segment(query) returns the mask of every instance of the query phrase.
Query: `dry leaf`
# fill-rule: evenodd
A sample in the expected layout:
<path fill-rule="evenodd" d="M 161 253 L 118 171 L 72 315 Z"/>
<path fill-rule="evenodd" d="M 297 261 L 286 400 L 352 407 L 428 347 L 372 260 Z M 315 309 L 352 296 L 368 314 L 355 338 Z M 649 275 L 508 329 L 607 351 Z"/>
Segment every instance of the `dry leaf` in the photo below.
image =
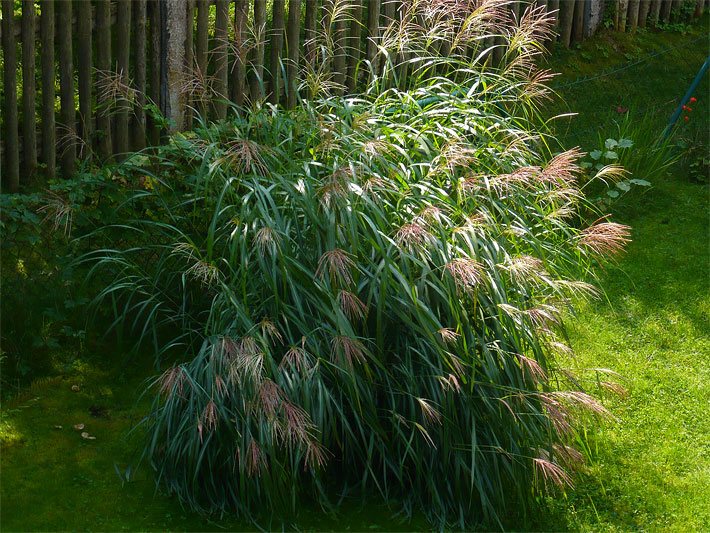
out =
<path fill-rule="evenodd" d="M 72 427 L 75 427 L 73 428 L 80 431 L 84 429 L 85 428 L 85 424 L 81 423 L 77 424 L 76 424 Z"/>

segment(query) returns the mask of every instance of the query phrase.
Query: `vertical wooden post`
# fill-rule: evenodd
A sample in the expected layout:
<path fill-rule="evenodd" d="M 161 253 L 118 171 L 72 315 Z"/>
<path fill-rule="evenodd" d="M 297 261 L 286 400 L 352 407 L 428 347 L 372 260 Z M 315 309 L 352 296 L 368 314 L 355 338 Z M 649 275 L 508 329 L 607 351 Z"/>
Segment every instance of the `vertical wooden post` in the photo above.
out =
<path fill-rule="evenodd" d="M 635 33 L 638 25 L 639 12 L 640 8 L 640 0 L 630 0 L 629 3 L 627 21 L 631 33 Z"/>
<path fill-rule="evenodd" d="M 128 86 L 130 82 L 129 74 L 130 36 L 131 7 L 132 3 L 130 0 L 118 0 L 116 14 L 116 74 L 120 79 L 121 85 Z M 119 103 L 115 121 L 114 153 L 120 157 L 129 151 L 129 101 L 124 101 Z"/>
<path fill-rule="evenodd" d="M 35 101 L 36 97 L 35 64 L 35 39 L 36 17 L 35 5 L 33 0 L 22 0 L 22 43 L 23 121 L 23 156 L 24 160 L 23 175 L 23 182 L 29 181 L 36 171 L 37 159 Z"/>
<path fill-rule="evenodd" d="M 333 80 L 338 87 L 337 91 L 341 93 L 341 87 L 344 86 L 346 73 L 346 60 L 347 28 L 347 23 L 349 19 L 350 9 L 344 9 L 342 14 L 334 21 L 335 24 L 333 44 L 334 42 L 333 59 Z M 343 0 L 349 3 L 352 0 Z"/>
<path fill-rule="evenodd" d="M 206 92 L 208 91 L 207 82 L 208 78 L 207 74 L 208 60 L 208 42 L 209 0 L 197 0 L 197 28 L 195 59 L 195 65 L 189 65 L 190 71 L 195 70 L 197 71 L 191 75 L 198 77 L 205 86 L 200 89 Z M 206 120 L 208 111 L 206 103 L 206 94 L 200 94 L 197 106 L 197 112 Z"/>
<path fill-rule="evenodd" d="M 586 0 L 576 0 L 574 7 L 573 37 L 574 42 L 581 42 L 584 37 L 584 16 L 585 4 Z"/>
<path fill-rule="evenodd" d="M 73 175 L 75 167 L 76 147 L 74 138 L 76 134 L 76 115 L 74 95 L 74 84 L 72 51 L 72 0 L 61 0 L 57 2 L 58 12 L 58 36 L 59 65 L 60 77 L 60 121 L 64 131 L 63 138 L 60 142 L 62 150 L 60 159 L 63 175 L 66 179 Z"/>
<path fill-rule="evenodd" d="M 264 66 L 265 54 L 266 24 L 266 0 L 254 0 L 254 35 L 256 42 L 253 51 L 253 56 L 252 60 L 253 68 L 253 74 L 251 80 L 250 89 L 252 101 L 256 102 L 264 98 L 265 94 Z"/>
<path fill-rule="evenodd" d="M 628 7 L 629 0 L 618 0 L 617 7 L 617 14 L 616 12 L 617 20 L 616 29 L 621 32 L 625 32 L 626 30 L 627 17 Z"/>
<path fill-rule="evenodd" d="M 350 35 L 347 41 L 348 45 L 346 50 L 347 58 L 347 74 L 346 85 L 349 93 L 354 93 L 357 82 L 356 71 L 360 58 L 361 52 L 362 20 L 362 14 L 363 8 L 361 0 L 353 0 L 351 11 Z"/>
<path fill-rule="evenodd" d="M 184 126 L 185 99 L 183 89 L 185 78 L 185 53 L 186 13 L 187 5 L 186 0 L 166 0 L 166 22 L 167 38 L 165 58 L 167 71 L 165 76 L 166 106 L 167 116 L 172 122 L 172 131 L 180 131 Z"/>
<path fill-rule="evenodd" d="M 159 109 L 163 108 L 161 101 L 161 56 L 162 58 L 161 43 L 160 10 L 158 0 L 150 0 L 147 7 L 147 11 L 150 33 L 150 67 L 149 90 L 149 97 L 154 105 Z M 152 146 L 158 146 L 161 134 L 160 127 L 151 117 L 149 128 L 149 141 Z"/>
<path fill-rule="evenodd" d="M 681 9 L 683 0 L 672 0 L 671 11 L 671 20 L 675 22 L 682 20 Z"/>
<path fill-rule="evenodd" d="M 215 95 L 212 96 L 213 102 L 214 115 L 216 119 L 221 119 L 225 118 L 227 110 L 226 100 L 228 99 L 228 33 L 227 29 L 228 19 L 228 4 L 227 0 L 216 0 L 216 9 L 215 30 L 212 51 L 214 63 L 214 78 L 215 76 L 214 89 Z"/>
<path fill-rule="evenodd" d="M 641 0 L 640 3 L 638 22 L 638 26 L 642 27 L 646 27 L 650 8 L 651 0 Z"/>
<path fill-rule="evenodd" d="M 300 34 L 301 0 L 289 0 L 287 34 L 287 52 L 288 56 L 287 73 L 287 90 L 286 101 L 288 109 L 296 106 L 299 71 Z"/>
<path fill-rule="evenodd" d="M 396 10 L 396 0 L 383 0 L 382 11 L 384 25 L 386 28 L 390 24 L 395 20 Z"/>
<path fill-rule="evenodd" d="M 134 84 L 136 91 L 136 100 L 131 121 L 131 145 L 133 150 L 140 150 L 145 147 L 146 139 L 146 117 L 144 108 L 146 101 L 146 74 L 147 70 L 146 61 L 146 27 L 147 9 L 146 0 L 133 0 L 132 37 Z"/>
<path fill-rule="evenodd" d="M 246 74 L 247 52 L 246 42 L 248 38 L 247 31 L 247 27 L 249 8 L 247 0 L 236 0 L 235 9 L 235 40 L 236 44 L 235 57 L 235 62 L 232 76 L 233 93 L 232 100 L 240 107 L 244 105 L 246 94 Z"/>
<path fill-rule="evenodd" d="M 305 43 L 305 59 L 307 63 L 312 63 L 316 60 L 317 50 L 316 36 L 317 32 L 318 4 L 317 0 L 306 0 L 305 24 L 305 35 L 304 39 Z"/>
<path fill-rule="evenodd" d="M 270 35 L 270 43 L 271 45 L 269 67 L 268 72 L 270 81 L 269 86 L 269 101 L 273 104 L 278 104 L 280 99 L 281 91 L 281 66 L 280 64 L 284 38 L 285 0 L 273 0 L 272 29 Z"/>
<path fill-rule="evenodd" d="M 648 23 L 654 25 L 654 26 L 658 24 L 660 13 L 661 4 L 661 0 L 651 0 L 651 5 L 648 18 Z"/>
<path fill-rule="evenodd" d="M 77 66 L 79 103 L 79 121 L 82 143 L 80 149 L 80 158 L 87 158 L 91 150 L 93 126 L 93 103 L 92 99 L 93 81 L 92 56 L 92 12 L 90 4 L 77 10 L 76 16 L 77 20 L 77 36 L 78 44 L 77 48 L 78 62 Z"/>
<path fill-rule="evenodd" d="M 4 110 L 3 114 L 5 162 L 3 174 L 3 185 L 8 192 L 17 192 L 19 188 L 19 149 L 18 128 L 17 83 L 16 77 L 17 65 L 14 25 L 13 0 L 2 0 L 2 43 L 4 58 L 3 70 L 4 86 Z"/>
<path fill-rule="evenodd" d="M 672 0 L 662 0 L 661 12 L 661 16 L 660 18 L 662 22 L 669 22 L 671 17 Z"/>
<path fill-rule="evenodd" d="M 366 56 L 371 65 L 373 73 L 377 74 L 378 68 L 377 62 L 378 52 L 378 48 L 380 33 L 380 26 L 379 22 L 380 18 L 381 5 L 380 0 L 369 0 L 368 5 L 368 21 L 367 25 L 368 31 L 368 37 L 366 51 Z"/>
<path fill-rule="evenodd" d="M 572 36 L 572 27 L 573 23 L 575 2 L 572 0 L 564 0 L 560 2 L 560 39 L 563 45 L 568 48 L 570 47 Z"/>
<path fill-rule="evenodd" d="M 549 0 L 547 6 L 548 11 L 553 19 L 553 23 L 552 25 L 553 29 L 558 27 L 559 23 L 559 18 L 560 0 Z"/>
<path fill-rule="evenodd" d="M 111 23 L 110 0 L 97 0 L 96 9 L 95 41 L 96 45 L 96 68 L 100 77 L 107 76 L 111 68 Z M 101 93 L 97 93 L 97 100 L 96 126 L 97 134 L 97 144 L 99 156 L 103 159 L 107 159 L 112 155 L 111 140 L 111 119 L 106 107 L 111 102 L 103 102 Z"/>
<path fill-rule="evenodd" d="M 194 47 L 193 43 L 194 39 L 195 5 L 195 0 L 187 0 L 186 17 L 185 24 L 186 24 L 185 47 L 185 63 L 186 75 L 192 76 L 194 67 Z M 185 95 L 186 104 L 185 115 L 185 126 L 187 130 L 192 129 L 193 121 L 193 103 L 190 93 Z"/>
<path fill-rule="evenodd" d="M 55 110 L 55 53 L 54 49 L 55 19 L 54 2 L 45 2 L 42 6 L 40 23 L 41 51 L 42 125 L 42 160 L 46 168 L 47 178 L 53 178 L 56 172 L 56 151 Z"/>

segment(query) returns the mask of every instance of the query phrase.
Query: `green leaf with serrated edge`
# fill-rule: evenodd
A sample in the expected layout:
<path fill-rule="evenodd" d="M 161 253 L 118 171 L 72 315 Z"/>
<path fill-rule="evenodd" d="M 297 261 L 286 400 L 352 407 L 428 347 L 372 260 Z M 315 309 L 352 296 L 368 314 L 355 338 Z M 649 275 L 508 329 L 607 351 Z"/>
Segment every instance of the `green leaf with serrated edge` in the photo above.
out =
<path fill-rule="evenodd" d="M 605 147 L 610 150 L 616 147 L 619 143 L 614 139 L 608 138 L 605 142 Z"/>
<path fill-rule="evenodd" d="M 605 152 L 604 157 L 607 159 L 614 160 L 618 159 L 618 155 L 615 151 L 609 150 Z"/>
<path fill-rule="evenodd" d="M 633 146 L 634 144 L 632 140 L 623 138 L 619 140 L 618 145 L 619 148 L 629 148 Z"/>
<path fill-rule="evenodd" d="M 595 150 L 589 153 L 590 157 L 594 160 L 597 160 L 601 158 L 602 152 L 599 150 Z"/>

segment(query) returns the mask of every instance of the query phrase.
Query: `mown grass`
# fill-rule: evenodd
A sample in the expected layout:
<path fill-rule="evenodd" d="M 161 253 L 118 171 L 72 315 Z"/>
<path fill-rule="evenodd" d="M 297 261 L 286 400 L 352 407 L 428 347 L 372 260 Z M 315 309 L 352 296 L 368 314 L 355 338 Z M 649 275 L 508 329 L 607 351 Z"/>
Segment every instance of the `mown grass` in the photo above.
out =
<path fill-rule="evenodd" d="M 633 192 L 614 208 L 614 219 L 633 227 L 633 239 L 623 260 L 603 278 L 604 299 L 584 306 L 570 325 L 570 336 L 579 367 L 606 368 L 619 372 L 629 393 L 625 398 L 608 397 L 608 405 L 619 420 L 603 425 L 591 435 L 589 469 L 565 497 L 549 501 L 550 514 L 532 527 L 545 530 L 619 531 L 638 530 L 661 531 L 702 531 L 710 525 L 710 424 L 706 415 L 710 396 L 710 366 L 706 357 L 710 350 L 710 235 L 708 227 L 708 186 L 690 181 L 682 158 L 664 179 L 657 180 L 649 191 Z M 570 121 L 564 141 L 595 148 L 598 137 L 613 137 L 621 117 L 615 107 L 627 107 L 632 119 L 651 113 L 644 135 L 659 134 L 706 57 L 708 16 L 687 35 L 643 33 L 637 37 L 604 34 L 575 52 L 553 56 L 551 67 L 565 73 L 556 82 L 562 85 L 640 60 L 647 54 L 673 47 L 672 51 L 619 72 L 559 89 L 562 105 L 580 113 Z M 688 122 L 680 124 L 677 136 L 708 142 L 708 76 L 695 93 L 699 100 Z"/>
<path fill-rule="evenodd" d="M 578 367 L 610 368 L 622 375 L 629 394 L 623 399 L 608 395 L 606 402 L 618 419 L 590 433 L 589 465 L 573 490 L 544 502 L 541 515 L 508 526 L 513 529 L 605 531 L 650 530 L 701 531 L 710 523 L 710 425 L 705 414 L 710 399 L 708 354 L 710 349 L 708 282 L 709 278 L 708 187 L 689 182 L 682 165 L 676 165 L 671 175 L 646 192 L 633 192 L 615 207 L 615 219 L 634 227 L 633 242 L 618 267 L 609 269 L 603 281 L 606 299 L 584 306 L 570 325 L 570 338 L 577 352 Z M 122 365 L 102 370 L 78 364 L 72 374 L 40 383 L 3 407 L 0 434 L 2 445 L 0 495 L 2 499 L 0 526 L 4 531 L 73 529 L 124 530 L 245 530 L 253 527 L 226 519 L 209 520 L 182 510 L 176 500 L 156 493 L 150 470 L 140 467 L 126 484 L 116 475 L 114 464 L 123 469 L 136 462 L 137 434 L 128 433 L 148 407 L 135 396 L 150 369 Z M 672 101 L 682 95 L 703 59 L 707 46 L 697 39 L 707 30 L 707 17 L 687 35 L 647 33 L 637 37 L 602 35 L 573 53 L 556 53 L 551 67 L 564 73 L 557 84 L 605 71 L 627 60 L 623 54 L 637 55 L 672 46 L 678 49 L 618 73 L 560 89 L 562 100 L 559 110 L 568 108 L 581 112 L 567 127 L 566 142 L 584 147 L 595 142 L 599 133 L 613 132 L 618 104 L 636 113 L 658 104 L 656 127 L 661 128 L 672 110 Z M 420 517 L 407 524 L 392 519 L 384 504 L 363 509 L 352 503 L 337 517 L 324 516 L 316 507 L 304 512 L 297 527 L 308 530 L 420 530 L 429 528 Z M 700 97 L 688 135 L 707 134 L 708 78 L 696 93 Z M 81 422 L 97 440 L 84 440 L 72 426 Z M 98 418 L 91 414 L 92 406 L 106 409 Z M 74 384 L 80 385 L 80 392 L 71 391 Z"/>

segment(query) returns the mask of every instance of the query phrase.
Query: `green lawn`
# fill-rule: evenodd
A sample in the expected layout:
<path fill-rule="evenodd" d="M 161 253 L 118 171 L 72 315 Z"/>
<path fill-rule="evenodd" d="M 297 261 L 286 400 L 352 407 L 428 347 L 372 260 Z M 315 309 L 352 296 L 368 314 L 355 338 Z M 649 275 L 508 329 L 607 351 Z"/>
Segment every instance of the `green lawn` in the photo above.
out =
<path fill-rule="evenodd" d="M 707 415 L 710 398 L 710 316 L 710 248 L 708 187 L 689 181 L 683 165 L 676 165 L 671 173 L 643 192 L 634 191 L 615 207 L 615 219 L 633 227 L 633 242 L 617 267 L 608 269 L 603 276 L 604 299 L 585 305 L 569 324 L 571 342 L 578 355 L 572 364 L 581 368 L 609 368 L 619 373 L 628 393 L 624 399 L 608 394 L 604 401 L 617 418 L 590 432 L 589 462 L 574 489 L 541 503 L 540 514 L 525 523 L 509 524 L 512 529 L 607 531 L 649 530 L 701 531 L 710 525 L 710 429 Z M 145 410 L 146 402 L 136 398 L 146 371 L 127 365 L 103 372 L 86 363 L 64 376 L 36 383 L 30 390 L 3 406 L 0 428 L 1 452 L 1 530 L 244 530 L 250 526 L 223 518 L 212 521 L 183 510 L 174 499 L 157 493 L 149 469 L 143 466 L 124 484 L 115 471 L 136 462 L 137 434 L 127 434 Z M 636 38 L 602 35 L 575 51 L 555 54 L 550 68 L 566 72 L 554 82 L 562 87 L 558 111 L 577 110 L 581 116 L 560 123 L 567 144 L 589 149 L 598 137 L 614 133 L 617 105 L 628 107 L 631 114 L 654 110 L 659 131 L 707 53 L 707 16 L 688 35 L 643 33 Z M 421 518 L 405 524 L 392 519 L 384 504 L 367 508 L 366 513 L 352 503 L 337 517 L 324 516 L 317 508 L 304 511 L 297 527 L 309 530 L 427 530 Z M 709 92 L 707 78 L 696 94 L 700 99 L 693 115 L 695 134 L 707 130 Z M 581 83 L 581 78 L 604 73 L 621 64 L 630 68 Z M 677 49 L 647 61 L 637 62 L 645 55 L 671 46 Z M 86 440 L 71 426 L 81 423 L 96 440 Z"/>

